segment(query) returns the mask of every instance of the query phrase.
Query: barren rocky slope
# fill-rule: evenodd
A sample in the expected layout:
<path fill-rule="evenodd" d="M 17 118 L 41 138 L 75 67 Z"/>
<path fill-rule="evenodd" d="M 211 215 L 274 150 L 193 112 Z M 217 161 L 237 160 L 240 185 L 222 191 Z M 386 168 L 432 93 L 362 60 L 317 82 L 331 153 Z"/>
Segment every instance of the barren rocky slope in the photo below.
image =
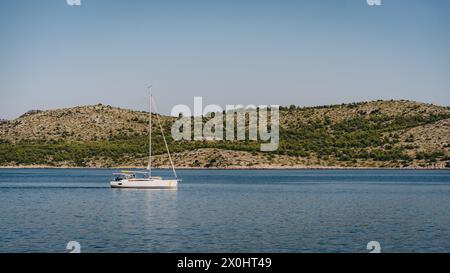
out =
<path fill-rule="evenodd" d="M 276 152 L 264 153 L 259 151 L 260 142 L 244 141 L 193 141 L 173 142 L 169 133 L 174 118 L 162 116 L 163 123 L 177 167 L 211 168 L 286 168 L 331 167 L 384 167 L 445 168 L 450 166 L 449 154 L 450 132 L 450 108 L 436 105 L 406 101 L 374 101 L 348 104 L 313 107 L 282 107 L 280 114 L 280 147 Z M 45 166 L 94 167 L 145 166 L 147 153 L 148 113 L 113 107 L 100 104 L 96 105 L 44 111 L 32 111 L 14 120 L 0 122 L 0 166 Z M 165 167 L 168 165 L 160 135 L 154 135 L 155 166 Z"/>

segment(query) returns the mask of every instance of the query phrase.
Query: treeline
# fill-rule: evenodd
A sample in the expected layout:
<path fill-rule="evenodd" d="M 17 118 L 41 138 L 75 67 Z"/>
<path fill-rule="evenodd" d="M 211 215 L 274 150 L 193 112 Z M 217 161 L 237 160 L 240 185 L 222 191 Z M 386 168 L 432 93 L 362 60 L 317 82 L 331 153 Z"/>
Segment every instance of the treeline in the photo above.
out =
<path fill-rule="evenodd" d="M 377 113 L 367 117 L 360 116 L 334 123 L 328 118 L 324 116 L 322 120 L 306 123 L 290 123 L 286 126 L 280 128 L 280 145 L 277 151 L 268 153 L 269 157 L 278 154 L 307 158 L 312 157 L 324 160 L 334 160 L 353 163 L 366 160 L 393 162 L 399 162 L 407 165 L 414 160 L 419 160 L 431 163 L 441 160 L 448 160 L 448 155 L 441 151 L 425 153 L 421 152 L 413 156 L 408 155 L 407 151 L 416 148 L 411 144 L 415 138 L 412 134 L 405 140 L 401 140 L 398 131 L 450 118 L 449 114 L 435 115 L 416 115 L 392 117 Z M 148 153 L 148 136 L 143 134 L 118 132 L 117 134 L 112 134 L 108 140 L 75 141 L 55 140 L 42 141 L 21 141 L 14 143 L 0 139 L 0 165 L 5 165 L 13 163 L 20 165 L 30 165 L 35 164 L 52 165 L 62 161 L 77 166 L 85 166 L 87 162 L 106 159 L 113 164 L 121 164 L 125 158 L 145 158 Z M 214 148 L 255 152 L 259 152 L 260 143 L 256 141 L 173 141 L 170 134 L 171 123 L 164 123 L 165 133 L 172 153 L 203 148 Z M 152 149 L 154 154 L 165 154 L 165 149 L 161 135 L 155 134 L 152 138 Z M 287 108 L 282 111 L 293 111 Z"/>

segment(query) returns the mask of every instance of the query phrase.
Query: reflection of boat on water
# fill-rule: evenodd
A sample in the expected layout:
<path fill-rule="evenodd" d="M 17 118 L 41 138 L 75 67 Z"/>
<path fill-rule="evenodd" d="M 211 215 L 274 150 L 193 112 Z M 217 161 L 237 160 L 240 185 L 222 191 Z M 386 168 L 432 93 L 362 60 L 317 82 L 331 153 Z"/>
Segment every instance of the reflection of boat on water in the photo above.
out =
<path fill-rule="evenodd" d="M 153 176 L 151 174 L 151 160 L 152 162 L 151 153 L 152 118 L 151 114 L 152 110 L 152 104 L 154 104 L 156 111 L 156 105 L 153 100 L 151 93 L 150 95 L 149 134 L 149 155 L 148 172 L 134 171 L 122 171 L 119 173 L 114 173 L 115 179 L 110 182 L 111 188 L 125 188 L 158 189 L 176 189 L 180 180 L 177 177 L 177 176 L 164 134 L 162 125 L 158 115 L 157 114 L 157 118 L 166 149 L 172 168 L 174 174 L 174 178 L 170 179 L 165 179 L 161 177 Z"/>

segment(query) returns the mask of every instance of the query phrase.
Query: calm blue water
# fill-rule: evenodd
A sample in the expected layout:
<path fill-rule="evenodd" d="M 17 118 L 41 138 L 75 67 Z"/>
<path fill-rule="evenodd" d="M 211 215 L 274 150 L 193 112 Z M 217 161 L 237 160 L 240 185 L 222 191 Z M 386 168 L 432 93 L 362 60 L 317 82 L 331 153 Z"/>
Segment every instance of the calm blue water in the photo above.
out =
<path fill-rule="evenodd" d="M 337 171 L 232 171 L 206 170 L 178 171 L 184 180 L 177 191 L 151 190 L 122 190 L 109 188 L 110 170 L 81 170 L 77 169 L 57 170 L 38 169 L 24 170 L 0 169 L 0 252 L 65 252 L 66 243 L 74 239 L 81 244 L 82 252 L 366 252 L 367 242 L 374 240 L 380 242 L 382 252 L 450 252 L 450 171 L 394 171 L 390 170 L 364 171 L 341 170 Z M 155 172 L 164 176 L 164 171 Z"/>

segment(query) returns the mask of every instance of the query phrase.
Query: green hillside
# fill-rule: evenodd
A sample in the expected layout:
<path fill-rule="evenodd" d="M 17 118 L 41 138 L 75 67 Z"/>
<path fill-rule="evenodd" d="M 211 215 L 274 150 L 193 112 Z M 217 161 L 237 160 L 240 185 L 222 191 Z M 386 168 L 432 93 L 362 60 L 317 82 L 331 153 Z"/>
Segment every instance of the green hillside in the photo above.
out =
<path fill-rule="evenodd" d="M 189 141 L 173 142 L 170 133 L 170 127 L 175 119 L 170 117 L 162 117 L 167 138 L 177 166 L 182 167 L 216 167 L 225 168 L 238 167 L 269 168 L 273 167 L 288 168 L 317 167 L 387 167 L 450 168 L 450 108 L 428 104 L 406 101 L 375 101 L 348 104 L 314 107 L 282 107 L 280 114 L 280 147 L 276 152 L 263 153 L 259 151 L 260 143 L 251 141 Z M 111 107 L 102 105 L 97 105 L 45 111 L 33 111 L 14 120 L 0 122 L 0 166 L 29 166 L 34 165 L 47 166 L 92 167 L 145 166 L 148 147 L 148 137 L 147 133 L 148 113 Z M 163 167 L 168 165 L 161 136 L 153 134 L 153 150 L 156 155 L 155 165 Z"/>

